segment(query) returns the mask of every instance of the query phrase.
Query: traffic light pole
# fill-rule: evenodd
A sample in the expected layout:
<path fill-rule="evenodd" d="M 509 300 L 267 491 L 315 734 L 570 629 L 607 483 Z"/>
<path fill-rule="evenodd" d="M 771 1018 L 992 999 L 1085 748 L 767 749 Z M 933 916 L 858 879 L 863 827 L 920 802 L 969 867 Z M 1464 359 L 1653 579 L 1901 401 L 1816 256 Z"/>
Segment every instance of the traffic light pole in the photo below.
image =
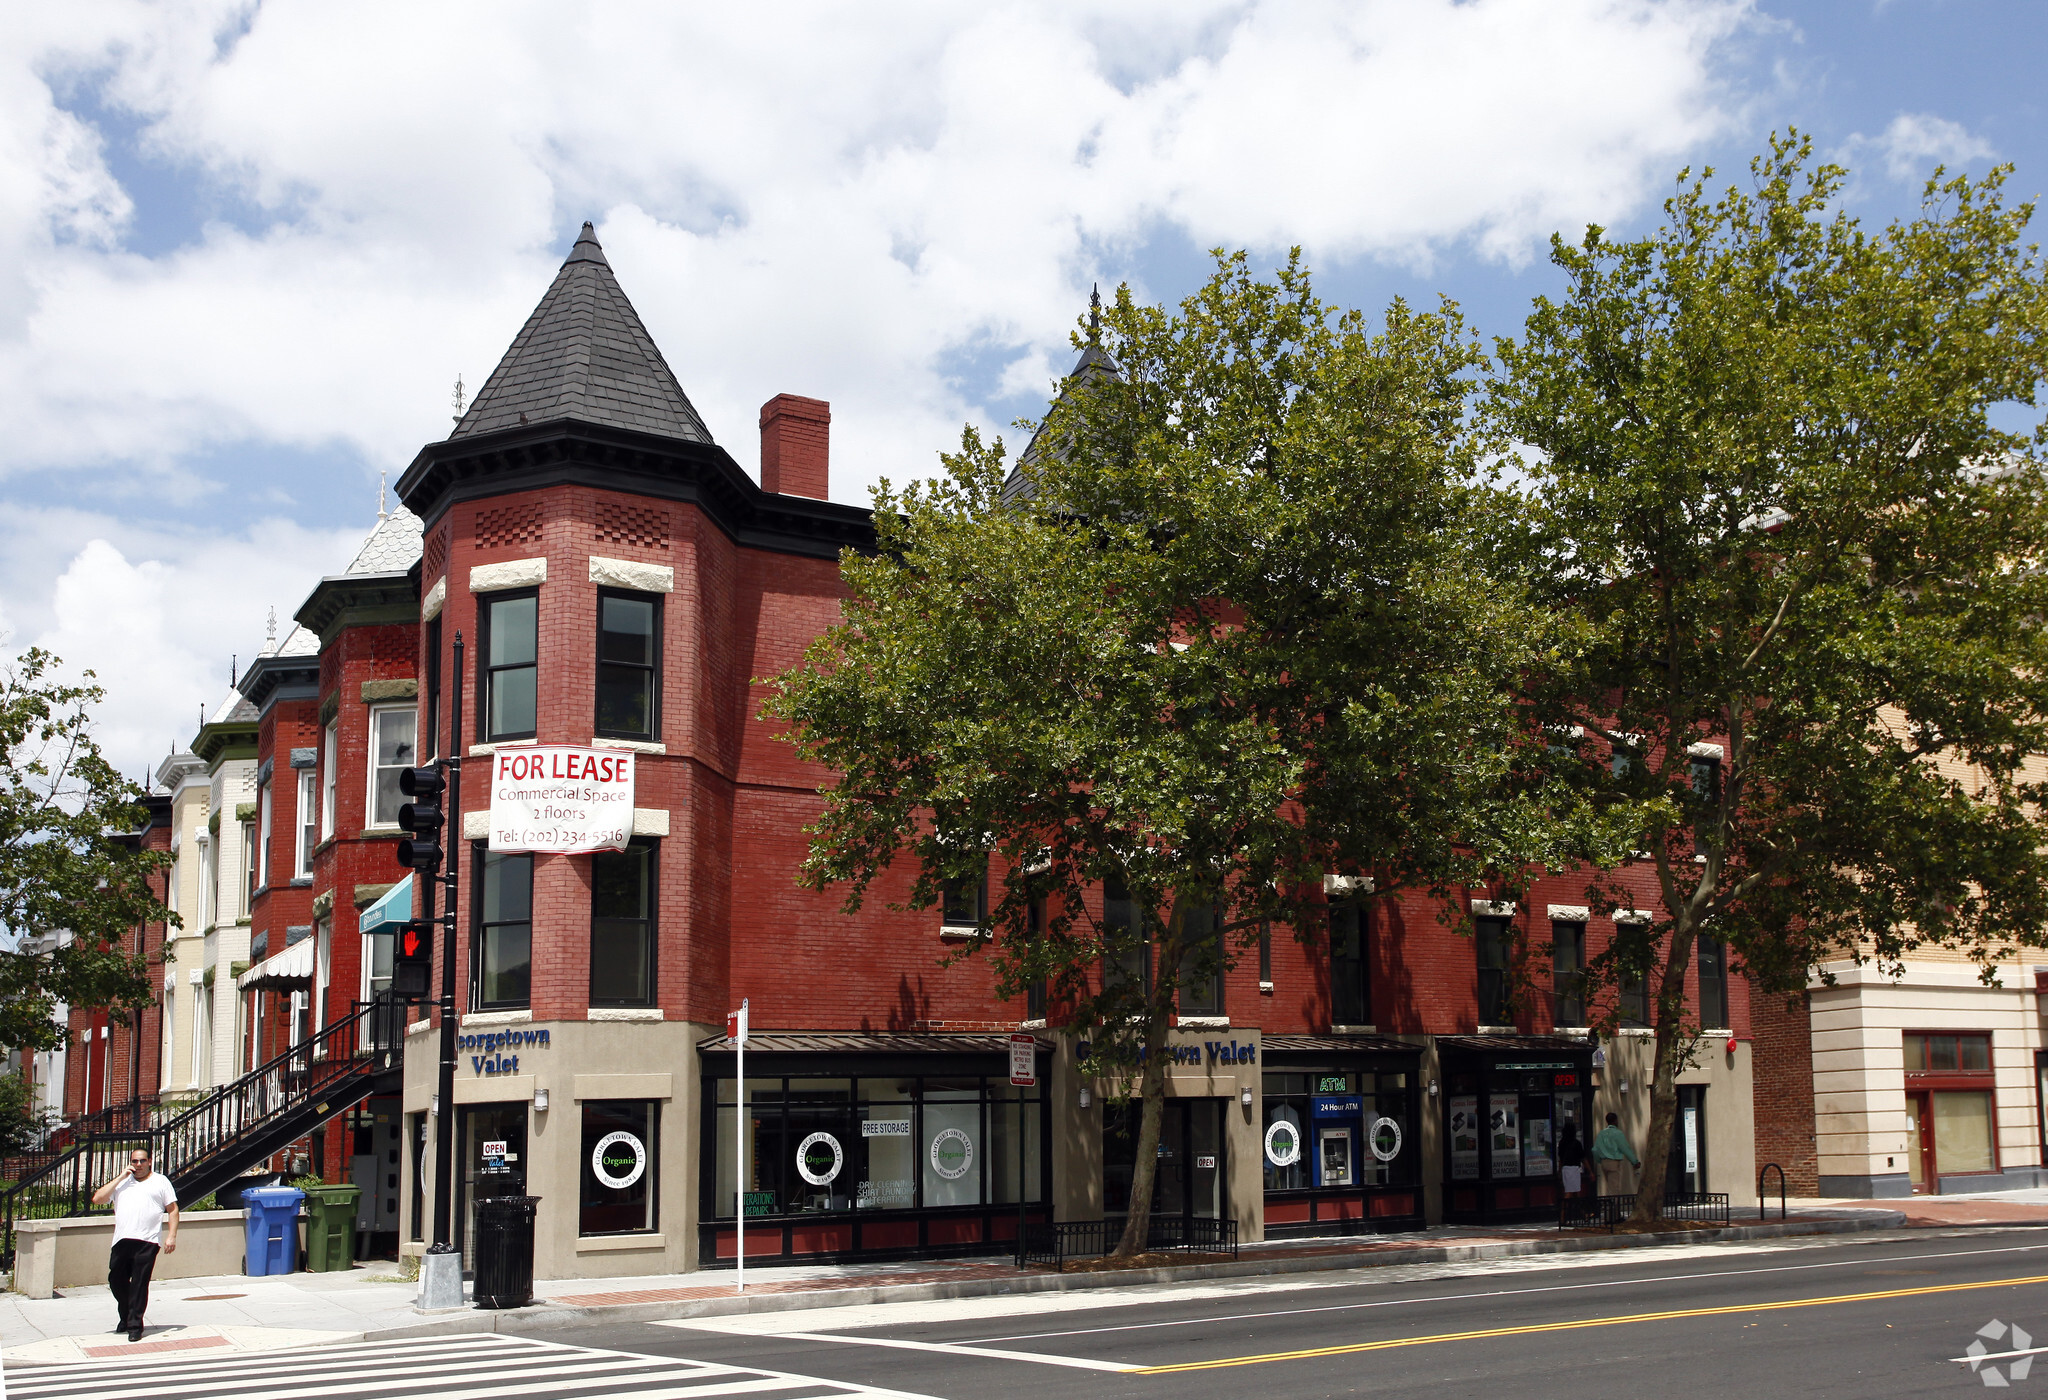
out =
<path fill-rule="evenodd" d="M 455 1149 L 455 1108 L 453 1100 L 457 1047 L 455 959 L 459 876 L 462 849 L 461 780 L 464 645 L 459 631 L 453 638 L 449 755 L 444 761 L 447 774 L 447 798 L 444 846 L 444 912 L 441 918 L 440 1056 L 438 1069 L 433 1220 L 433 1241 L 423 1261 L 418 1306 L 426 1310 L 462 1306 L 461 1260 L 452 1242 L 451 1226 Z"/>

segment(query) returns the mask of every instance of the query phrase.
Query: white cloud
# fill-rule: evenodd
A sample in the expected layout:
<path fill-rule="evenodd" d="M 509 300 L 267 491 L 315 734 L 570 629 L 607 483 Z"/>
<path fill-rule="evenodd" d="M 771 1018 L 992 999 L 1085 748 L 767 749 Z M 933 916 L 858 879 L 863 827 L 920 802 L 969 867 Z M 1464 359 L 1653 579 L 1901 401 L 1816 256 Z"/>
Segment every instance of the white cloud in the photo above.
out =
<path fill-rule="evenodd" d="M 1953 169 L 1970 161 L 1989 159 L 1994 153 L 1990 145 L 1955 122 L 1925 113 L 1901 113 L 1878 138 L 1852 137 L 1849 144 L 1852 149 L 1874 148 L 1883 157 L 1888 175 L 1895 181 L 1920 183 L 1929 177 L 1937 164 Z"/>
<path fill-rule="evenodd" d="M 1158 235 L 1272 251 L 1302 241 L 1316 262 L 1377 257 L 1416 267 L 1461 250 L 1515 266 L 1554 228 L 1616 222 L 1660 190 L 1672 167 L 1729 125 L 1738 102 L 1717 76 L 1724 41 L 1754 21 L 1747 0 L 1161 0 L 965 6 L 913 0 L 831 7 L 681 7 L 655 0 L 580 7 L 516 0 L 464 4 L 75 0 L 12 15 L 0 42 L 0 478 L 104 466 L 189 491 L 196 456 L 231 444 L 349 450 L 395 469 L 446 429 L 451 381 L 479 385 L 545 287 L 575 223 L 593 216 L 623 283 L 721 443 L 751 469 L 757 405 L 784 390 L 834 402 L 833 495 L 859 503 L 873 480 L 926 472 L 968 418 L 1004 430 L 1016 403 L 1070 363 L 1065 339 L 1092 281 L 1144 280 Z M 269 601 L 288 614 L 317 571 L 297 561 L 345 556 L 359 531 L 319 532 L 254 520 L 261 492 L 219 492 L 214 537 L 152 532 L 111 516 L 22 511 L 0 529 L 0 608 L 23 641 L 44 640 L 110 684 L 109 724 L 153 753 L 224 683 L 226 654 L 254 646 Z M 118 113 L 157 175 L 124 190 L 91 110 Z"/>
<path fill-rule="evenodd" d="M 1740 0 L 1435 0 L 985 8 L 906 3 L 784 12 L 623 4 L 573 11 L 529 1 L 478 6 L 266 4 L 232 37 L 245 6 L 101 7 L 15 49 L 4 88 L 49 132 L 33 150 L 0 150 L 0 172 L 45 171 L 0 212 L 24 256 L 24 318 L 0 342 L 0 403 L 14 438 L 1 469 L 104 460 L 168 463 L 196 447 L 248 439 L 304 445 L 342 441 L 393 465 L 445 428 L 442 405 L 457 370 L 478 384 L 546 283 L 561 239 L 582 215 L 596 215 L 623 280 L 714 429 L 750 465 L 753 408 L 782 389 L 832 397 L 842 445 L 836 495 L 858 501 L 875 475 L 920 470 L 1000 378 L 963 387 L 944 373 L 950 353 L 993 350 L 1001 360 L 1064 361 L 1064 337 L 1089 280 L 1129 272 L 1153 229 L 1269 250 L 1304 241 L 1319 259 L 1385 255 L 1412 262 L 1458 245 L 1514 262 L 1554 228 L 1620 215 L 1725 120 L 1711 58 L 1747 13 Z M 216 225 L 177 252 L 147 258 L 100 246 L 124 225 L 126 196 L 108 181 L 93 136 L 51 105 L 47 73 L 136 115 L 148 151 L 259 214 L 250 228 Z"/>
<path fill-rule="evenodd" d="M 190 743 L 202 704 L 210 709 L 227 693 L 231 661 L 245 665 L 263 642 L 267 610 L 277 607 L 280 637 L 290 631 L 291 615 L 320 576 L 346 568 L 366 529 L 310 530 L 272 519 L 226 534 L 155 530 L 78 510 L 9 511 L 0 516 L 0 595 L 8 604 L 0 620 L 0 654 L 13 655 L 33 644 L 57 654 L 73 679 L 89 669 L 108 693 L 96 726 L 101 745 L 121 770 L 137 777 L 172 746 Z"/>

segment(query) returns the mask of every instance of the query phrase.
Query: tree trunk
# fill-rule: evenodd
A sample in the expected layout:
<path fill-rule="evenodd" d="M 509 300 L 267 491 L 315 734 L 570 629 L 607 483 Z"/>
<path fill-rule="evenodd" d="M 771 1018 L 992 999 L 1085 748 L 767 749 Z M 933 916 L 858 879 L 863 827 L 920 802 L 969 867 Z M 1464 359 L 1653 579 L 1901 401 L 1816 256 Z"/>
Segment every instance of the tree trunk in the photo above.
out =
<path fill-rule="evenodd" d="M 1149 1235 L 1149 1225 L 1156 1180 L 1158 1145 L 1162 1134 L 1166 1051 L 1166 1018 L 1155 1013 L 1147 1029 L 1145 1060 L 1140 1080 L 1141 1118 L 1126 1226 L 1112 1256 L 1125 1259 L 1143 1251 Z"/>
<path fill-rule="evenodd" d="M 1645 1224 L 1660 1216 L 1676 1109 L 1676 1080 L 1685 1013 L 1684 986 L 1695 940 L 1695 930 L 1690 919 L 1676 921 L 1658 987 L 1651 1094 L 1651 1118 L 1641 1152 L 1638 1187 L 1630 1224 Z"/>

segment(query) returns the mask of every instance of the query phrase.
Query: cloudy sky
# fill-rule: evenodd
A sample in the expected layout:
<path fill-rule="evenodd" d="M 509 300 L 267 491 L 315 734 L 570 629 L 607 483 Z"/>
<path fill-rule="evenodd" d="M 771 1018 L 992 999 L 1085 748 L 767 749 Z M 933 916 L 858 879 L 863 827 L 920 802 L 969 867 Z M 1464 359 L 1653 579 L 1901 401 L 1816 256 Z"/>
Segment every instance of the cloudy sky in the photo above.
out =
<path fill-rule="evenodd" d="M 341 568 L 375 517 L 377 480 L 450 428 L 453 383 L 481 384 L 588 217 L 621 280 L 720 443 L 753 470 L 758 404 L 781 390 L 832 400 L 834 497 L 863 504 L 872 480 L 924 473 L 967 420 L 998 430 L 1041 407 L 1091 283 L 1129 281 L 1143 297 L 1179 298 L 1203 275 L 1206 247 L 1306 248 L 1326 294 L 1371 309 L 1395 295 L 1457 297 L 1487 333 L 1513 332 L 1531 296 L 1553 285 L 1543 248 L 1553 230 L 1645 229 L 1682 164 L 1740 170 L 1773 129 L 1796 123 L 1855 169 L 1854 207 L 1873 221 L 1910 211 L 1931 166 L 2015 162 L 2023 195 L 2048 185 L 2039 70 L 2048 6 L 1987 0 L 1353 0 L 753 5 L 73 0 L 14 8 L 0 42 L 0 653 L 43 644 L 110 687 L 102 735 L 131 774 L 190 738 L 199 706 L 225 694 L 230 656 L 259 648 L 269 607 L 288 620 L 317 576 Z"/>

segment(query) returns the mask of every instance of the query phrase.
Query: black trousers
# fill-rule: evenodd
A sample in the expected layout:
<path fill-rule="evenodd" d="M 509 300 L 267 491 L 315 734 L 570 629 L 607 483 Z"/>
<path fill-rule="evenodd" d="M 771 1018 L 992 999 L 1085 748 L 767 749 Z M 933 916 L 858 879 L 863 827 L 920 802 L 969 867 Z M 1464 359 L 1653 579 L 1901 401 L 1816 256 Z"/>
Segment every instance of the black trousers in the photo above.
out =
<path fill-rule="evenodd" d="M 122 1328 L 138 1328 L 142 1326 L 148 1300 L 148 1292 L 153 1270 L 160 1248 L 158 1244 L 135 1239 L 120 1239 L 113 1244 L 110 1256 L 108 1282 L 119 1312 Z"/>

